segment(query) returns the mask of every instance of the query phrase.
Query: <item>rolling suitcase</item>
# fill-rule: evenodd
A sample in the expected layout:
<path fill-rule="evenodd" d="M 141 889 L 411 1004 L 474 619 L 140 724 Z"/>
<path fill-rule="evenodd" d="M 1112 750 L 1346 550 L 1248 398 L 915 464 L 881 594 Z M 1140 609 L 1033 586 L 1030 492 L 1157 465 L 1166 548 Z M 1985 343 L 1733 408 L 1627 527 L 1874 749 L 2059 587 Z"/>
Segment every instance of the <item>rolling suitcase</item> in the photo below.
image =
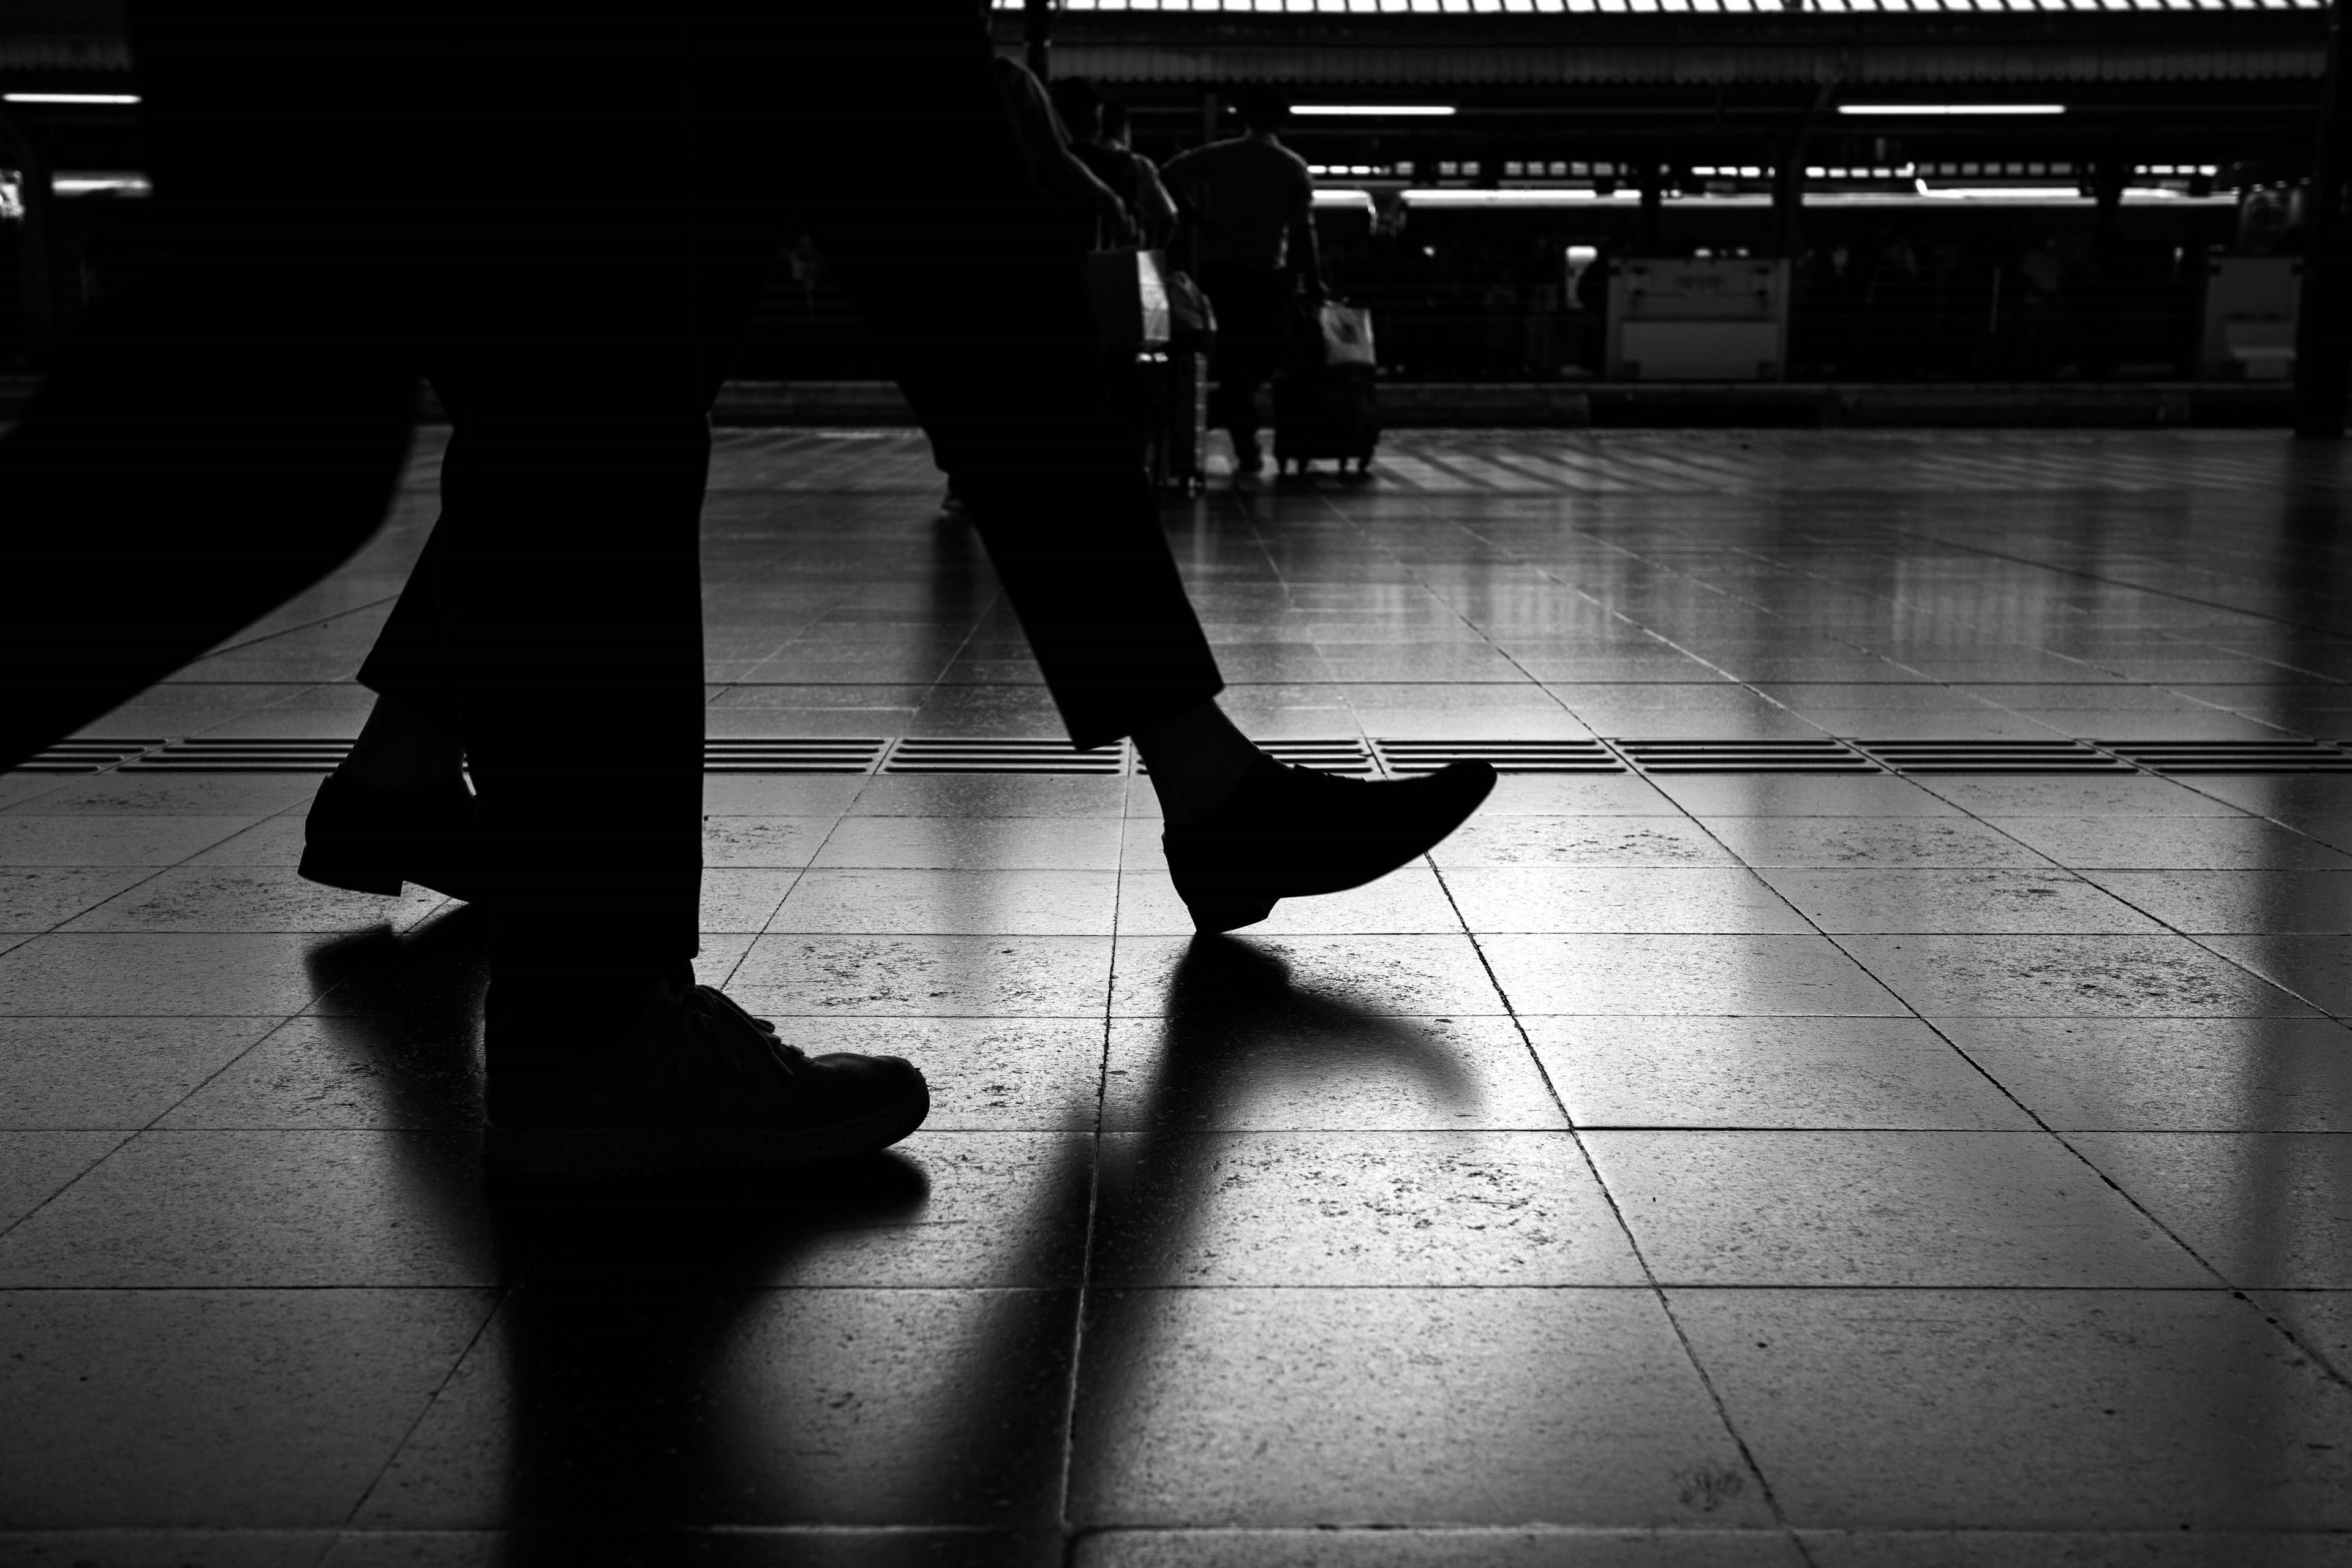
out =
<path fill-rule="evenodd" d="M 1336 458 L 1343 468 L 1352 459 L 1360 472 L 1368 472 L 1380 436 L 1373 346 L 1368 312 L 1328 301 L 1302 313 L 1289 363 L 1274 382 L 1275 451 L 1278 472 L 1296 465 L 1302 473 L 1312 461 Z"/>
<path fill-rule="evenodd" d="M 1276 378 L 1273 386 L 1275 426 L 1274 447 L 1278 470 L 1287 470 L 1294 463 L 1302 473 L 1315 460 L 1337 459 L 1343 468 L 1351 459 L 1361 472 L 1369 470 L 1381 432 L 1372 370 L 1366 365 L 1292 370 Z"/>

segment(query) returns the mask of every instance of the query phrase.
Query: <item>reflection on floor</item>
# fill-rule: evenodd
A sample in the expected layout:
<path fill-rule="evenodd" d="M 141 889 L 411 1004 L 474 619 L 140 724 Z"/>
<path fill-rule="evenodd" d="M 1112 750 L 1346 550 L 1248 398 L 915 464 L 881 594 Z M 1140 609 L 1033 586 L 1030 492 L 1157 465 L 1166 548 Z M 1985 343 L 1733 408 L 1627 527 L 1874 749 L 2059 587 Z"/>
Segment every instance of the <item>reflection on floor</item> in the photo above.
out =
<path fill-rule="evenodd" d="M 463 908 L 329 895 L 291 874 L 312 773 L 11 774 L 0 787 L 0 1562 L 222 1564 L 562 1563 L 1258 1564 L 2319 1564 L 2352 1554 L 2352 778 L 2323 773 L 1522 773 L 1431 861 L 1223 941 L 1191 942 L 1161 868 L 1148 784 L 1128 775 L 714 775 L 702 969 L 804 1044 L 905 1050 L 932 1075 L 936 1118 L 896 1155 L 814 1179 L 550 1195 L 484 1191 L 473 1167 L 478 922 Z M 1719 433 L 1399 438 L 1371 482 L 1217 488 L 1169 521 L 1246 727 L 1270 738 L 2242 741 L 2352 738 L 2352 623 L 2340 459 L 2268 436 L 1895 436 Z M 913 439 L 886 431 L 727 434 L 708 514 L 713 736 L 1047 736 L 1055 725 L 1011 614 Z M 392 526 L 340 575 L 89 731 L 155 738 L 347 738 L 367 705 L 349 679 L 432 516 L 433 440 Z"/>

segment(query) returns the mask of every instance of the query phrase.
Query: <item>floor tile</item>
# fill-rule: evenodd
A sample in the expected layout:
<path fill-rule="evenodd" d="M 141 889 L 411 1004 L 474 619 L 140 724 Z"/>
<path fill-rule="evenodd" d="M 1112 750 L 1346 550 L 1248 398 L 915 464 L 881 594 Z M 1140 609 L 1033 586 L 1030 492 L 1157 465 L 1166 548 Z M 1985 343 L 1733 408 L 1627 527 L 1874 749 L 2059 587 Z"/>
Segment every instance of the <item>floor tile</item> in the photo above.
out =
<path fill-rule="evenodd" d="M 1680 1568 L 1797 1568 L 1805 1561 L 1789 1536 L 1763 1528 L 1719 1531 L 1695 1529 L 1648 1530 L 1465 1528 L 1436 1530 L 1325 1528 L 1315 1530 L 1186 1530 L 1105 1531 L 1080 1539 L 1074 1561 L 1077 1568 L 1644 1568 L 1673 1563 Z"/>
<path fill-rule="evenodd" d="M 2065 1018 L 1939 1018 L 1935 1021 L 1981 1068 L 2042 1121 L 2058 1130 L 2352 1131 L 2352 1033 L 2334 1020 L 2316 1018 L 2231 1018 L 2069 1017 Z"/>
<path fill-rule="evenodd" d="M 2281 826 L 2247 817 L 2029 817 L 1992 819 L 1994 825 L 2057 862 L 2073 868 L 2260 869 L 2352 869 L 2352 857 Z"/>
<path fill-rule="evenodd" d="M 1512 1009 L 1521 1015 L 1672 1013 L 1735 1016 L 1899 1016 L 1906 1012 L 1901 1002 L 1827 940 L 1816 935 L 1641 935 L 1593 934 L 1481 936 L 1479 945 Z"/>
<path fill-rule="evenodd" d="M 442 1023 L 373 1016 L 290 1018 L 162 1116 L 157 1126 L 180 1130 L 310 1130 L 399 1129 L 469 1133 L 481 1124 L 483 1110 L 476 1030 L 452 1031 Z"/>
<path fill-rule="evenodd" d="M 2352 1291 L 2257 1291 L 2252 1298 L 2271 1323 L 2283 1327 L 2334 1373 L 2338 1381 L 2352 1381 Z"/>
<path fill-rule="evenodd" d="M 502 1564 L 545 1562 L 692 1563 L 716 1568 L 1049 1568 L 1060 1562 L 1060 1541 L 1041 1528 L 1025 1529 L 802 1526 L 755 1528 L 733 1525 L 634 1528 L 570 1527 L 558 1523 L 534 1529 L 449 1531 L 347 1530 L 340 1534 L 317 1568 L 499 1568 Z"/>
<path fill-rule="evenodd" d="M 1559 1129 L 1568 1123 L 1513 1020 L 1496 1016 L 1443 1018 L 1376 1016 L 1296 993 L 1270 1003 L 1243 998 L 1229 1009 L 1188 1006 L 1163 1019 L 1114 1019 L 1102 1114 L 1108 1130 L 1220 1131 L 1481 1129 Z"/>
<path fill-rule="evenodd" d="M 847 810 L 856 816 L 972 817 L 993 819 L 1118 817 L 1124 814 L 1127 779 L 1066 775 L 885 775 L 866 780 Z"/>
<path fill-rule="evenodd" d="M 0 867 L 0 931 L 44 932 L 157 875 L 159 867 Z"/>
<path fill-rule="evenodd" d="M 829 817 L 845 812 L 874 782 L 862 775 L 822 775 L 706 773 L 703 789 L 705 816 L 797 817 Z"/>
<path fill-rule="evenodd" d="M 87 1176 L 0 1238 L 0 1288 L 460 1287 L 496 1283 L 499 1270 L 481 1194 L 478 1158 L 472 1135 L 370 1131 L 174 1131 L 141 1132 Z"/>
<path fill-rule="evenodd" d="M 489 1293 L 467 1289 L 64 1289 L 0 1290 L 0 1336 L 14 1352 L 0 1368 L 0 1399 L 13 1414 L 0 1427 L 0 1511 L 12 1530 L 177 1526 L 335 1527 L 348 1518 L 492 1310 Z M 199 1545 L 195 1554 L 157 1557 L 160 1563 L 269 1562 L 240 1552 L 224 1559 Z M 138 1562 L 110 1549 L 89 1562 Z"/>
<path fill-rule="evenodd" d="M 2333 871 L 2232 870 L 2089 871 L 2086 879 L 2172 928 L 2189 934 L 2262 933 L 2272 935 L 2352 935 L 2352 874 Z"/>
<path fill-rule="evenodd" d="M 0 1019 L 0 1127 L 11 1129 L 137 1129 L 146 1125 L 268 1033 L 279 1021 L 274 1018 L 34 1017 Z"/>
<path fill-rule="evenodd" d="M 774 935 L 757 938 L 727 986 L 753 1013 L 779 1017 L 836 1015 L 992 1017 L 1079 1017 L 1100 1015 L 1110 980 L 1111 943 L 1108 937 Z"/>
<path fill-rule="evenodd" d="M 502 1255 L 525 1267 L 531 1287 L 636 1288 L 694 1281 L 735 1287 L 1075 1289 L 1079 1283 L 1087 1241 L 1095 1160 L 1091 1136 L 1072 1132 L 938 1131 L 927 1127 L 881 1155 L 806 1170 L 737 1176 L 723 1184 L 683 1179 L 583 1187 L 501 1186 L 489 1195 Z"/>
<path fill-rule="evenodd" d="M 0 1005 L 11 1014 L 105 1016 L 281 1014 L 297 1012 L 350 972 L 352 957 L 329 933 L 76 933 L 40 935 L 0 955 Z"/>
<path fill-rule="evenodd" d="M 1725 817 L 1706 819 L 1706 826 L 1742 861 L 1758 868 L 1826 869 L 1979 868 L 2050 869 L 2048 859 L 1982 824 L 1958 817 Z"/>
<path fill-rule="evenodd" d="M 2352 1390 L 2327 1380 L 2243 1301 L 2222 1290 L 1672 1291 L 1675 1316 L 1790 1521 L 1801 1527 L 1854 1529 L 2343 1530 L 2352 1521 L 2352 1451 L 2340 1439 L 2352 1413 Z M 1996 1561 L 2065 1561 L 2014 1554 Z"/>
<path fill-rule="evenodd" d="M 803 816 L 728 816 L 705 817 L 703 835 L 705 868 L 753 867 L 795 868 L 807 866 L 835 825 L 836 817 Z"/>
<path fill-rule="evenodd" d="M 1812 928 L 1782 897 L 1750 870 L 1727 868 L 1601 868 L 1538 866 L 1447 869 L 1444 881 L 1465 922 L 1475 932 L 1583 932 L 1800 933 Z"/>
<path fill-rule="evenodd" d="M 171 865 L 212 847 L 253 826 L 262 813 L 246 815 L 121 816 L 86 814 L 64 816 L 0 815 L 0 867 L 137 867 Z"/>
<path fill-rule="evenodd" d="M 0 1131 L 0 1231 L 15 1226 L 62 1193 L 125 1142 L 129 1134 L 121 1131 L 44 1130 Z"/>
<path fill-rule="evenodd" d="M 2352 1289 L 2352 1137 L 2342 1133 L 2084 1131 L 2067 1139 L 2108 1178 L 2210 1262 L 2231 1284 L 2244 1289 Z"/>
<path fill-rule="evenodd" d="M 1076 1292 L 848 1289 L 766 1291 L 690 1285 L 590 1290 L 551 1288 L 517 1291 L 466 1357 L 353 1518 L 362 1528 L 817 1524 L 1004 1525 L 1048 1521 L 1058 1498 Z"/>
<path fill-rule="evenodd" d="M 74 816 L 194 817 L 233 816 L 253 819 L 306 803 L 317 790 L 317 777 L 299 774 L 249 773 L 204 774 L 155 772 L 112 772 L 86 778 L 56 781 L 60 786 L 7 809 L 6 816 Z"/>
<path fill-rule="evenodd" d="M 1549 1132 L 1295 1131 L 1114 1133 L 1107 1137 L 1098 1199 L 1094 1278 L 1107 1286 L 1368 1286 L 1641 1285 L 1643 1273 L 1575 1141 L 1564 1131 Z"/>
<path fill-rule="evenodd" d="M 1874 975 L 1922 1014 L 1959 1016 L 2292 1016 L 2315 1011 L 2288 994 L 2178 936 L 1853 935 L 1836 940 Z"/>
<path fill-rule="evenodd" d="M 1653 867 L 1735 865 L 1734 858 L 1702 828 L 1685 820 L 1653 816 L 1609 817 L 1475 816 L 1433 850 L 1431 858 L 1441 869 L 1520 866 Z"/>
<path fill-rule="evenodd" d="M 1895 1562 L 1927 1568 L 1986 1568 L 2015 1563 L 2060 1563 L 2089 1568 L 2227 1568 L 2233 1564 L 2261 1563 L 2271 1568 L 2319 1568 L 2341 1560 L 2342 1537 L 2327 1532 L 2139 1531 L 1847 1531 L 1799 1532 L 1811 1561 L 1822 1568 L 1861 1568 L 1864 1564 Z"/>
<path fill-rule="evenodd" d="M 1102 1291 L 1091 1298 L 1074 1438 L 1071 1511 L 1079 1526 L 1378 1524 L 1765 1525 L 1771 1516 L 1653 1295 L 1627 1289 L 1222 1289 Z"/>
<path fill-rule="evenodd" d="M 1683 810 L 1653 782 L 1634 774 L 1578 775 L 1505 773 L 1479 813 L 1481 820 L 1520 815 L 1578 816 L 1680 816 Z"/>
<path fill-rule="evenodd" d="M 1109 935 L 1113 931 L 1120 882 L 1114 870 L 841 870 L 817 868 L 803 874 L 765 929 L 774 934 L 845 933 Z"/>
<path fill-rule="evenodd" d="M 2026 1130 L 2031 1119 L 1993 1082 L 1924 1024 L 1904 1018 L 1706 1017 L 1532 1017 L 1524 1023 L 1545 1071 L 1577 1125 L 1583 1128 Z"/>
<path fill-rule="evenodd" d="M 1417 860 L 1369 884 L 1335 894 L 1280 900 L 1267 919 L 1246 929 L 1254 938 L 1294 935 L 1460 933 L 1464 921 L 1448 892 L 1424 862 Z M 1164 872 L 1130 869 L 1118 879 L 1118 931 L 1123 936 L 1184 936 L 1195 930 L 1192 918 Z"/>
<path fill-rule="evenodd" d="M 291 868 L 299 866 L 305 848 L 306 822 L 304 816 L 289 812 L 249 825 L 188 857 L 191 864 L 211 866 L 260 866 Z"/>
<path fill-rule="evenodd" d="M 2210 1284 L 2211 1276 L 2054 1138 L 2040 1131 L 1592 1131 L 1582 1136 L 1649 1267 L 1666 1283 L 1700 1285 L 2182 1288 Z"/>
<path fill-rule="evenodd" d="M 814 1055 L 835 1051 L 902 1056 L 917 1064 L 929 1082 L 931 1103 L 926 1131 L 1093 1130 L 1099 1115 L 1106 1026 L 1099 1018 L 1013 1018 L 781 1016 L 772 1020 L 781 1038 Z"/>
<path fill-rule="evenodd" d="M 1874 774 L 1868 776 L 1739 774 L 1691 774 L 1660 777 L 1658 789 L 1686 811 L 1702 817 L 1873 816 L 1940 816 L 1957 815 L 1957 808 L 1932 792 L 1932 783 Z"/>
<path fill-rule="evenodd" d="M 2109 814 L 2128 816 L 2234 816 L 2242 810 L 2215 789 L 2220 780 L 2199 778 L 2193 784 L 2133 773 L 2072 776 L 1994 777 L 1979 776 L 1928 776 L 1917 780 L 1921 786 L 1974 816 L 2005 819 L 2039 816 L 2078 818 Z"/>
<path fill-rule="evenodd" d="M 163 870 L 65 924 L 68 931 L 149 931 L 331 932 L 411 927 L 448 901 L 444 895 L 413 884 L 398 898 L 342 891 L 302 879 L 289 868 L 186 866 Z"/>
<path fill-rule="evenodd" d="M 845 817 L 825 841 L 813 863 L 826 868 L 886 868 L 1114 870 L 1124 826 L 1118 820 L 948 817 Z"/>
<path fill-rule="evenodd" d="M 79 1563 L 106 1563 L 110 1568 L 175 1568 L 198 1561 L 209 1568 L 312 1568 L 336 1543 L 333 1530 L 100 1529 L 89 1530 L 0 1531 L 0 1560 L 26 1568 L 67 1568 Z"/>
<path fill-rule="evenodd" d="M 1772 869 L 1763 879 L 1823 931 L 1832 933 L 2128 933 L 2161 931 L 2166 928 L 2081 878 L 2059 871 L 1895 869 L 1812 870 Z"/>
<path fill-rule="evenodd" d="M 1406 935 L 1256 937 L 1244 933 L 1239 937 L 1146 937 L 1120 940 L 1109 1005 L 1114 1017 L 1204 1015 L 1212 1017 L 1269 1016 L 1300 1004 L 1325 1006 L 1345 1016 L 1496 1014 L 1506 1010 L 1476 948 L 1463 935 Z"/>
<path fill-rule="evenodd" d="M 2347 962 L 2343 939 L 2330 936 L 2228 934 L 2199 938 L 2202 945 L 2293 992 L 2329 1013 L 2352 1013 L 2352 962 Z"/>

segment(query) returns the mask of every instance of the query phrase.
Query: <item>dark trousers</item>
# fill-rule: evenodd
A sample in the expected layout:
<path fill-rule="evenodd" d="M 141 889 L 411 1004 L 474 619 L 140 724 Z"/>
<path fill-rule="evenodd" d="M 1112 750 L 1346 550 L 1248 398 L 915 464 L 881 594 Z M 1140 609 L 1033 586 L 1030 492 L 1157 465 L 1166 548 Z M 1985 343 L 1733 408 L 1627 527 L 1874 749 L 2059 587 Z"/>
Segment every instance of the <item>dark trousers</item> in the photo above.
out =
<path fill-rule="evenodd" d="M 1275 376 L 1284 359 L 1297 293 L 1295 279 L 1288 270 L 1211 262 L 1203 265 L 1201 283 L 1215 312 L 1217 331 L 1210 368 L 1213 385 L 1207 412 L 1207 424 L 1227 429 L 1237 445 L 1255 437 L 1258 426 L 1255 402 L 1257 391 Z"/>
<path fill-rule="evenodd" d="M 431 378 L 454 422 L 429 563 L 362 672 L 369 685 L 438 706 L 459 727 L 493 831 L 500 986 L 643 972 L 696 951 L 702 691 L 698 536 L 710 402 L 770 264 L 788 235 L 806 228 L 846 277 L 956 477 L 1076 742 L 1097 745 L 1210 699 L 1221 684 L 1097 370 L 1078 257 L 1055 241 L 992 83 L 986 40 L 969 0 L 754 6 L 708 0 L 554 7 L 480 0 L 155 0 L 132 14 L 158 189 L 174 229 L 171 270 L 94 310 L 0 455 L 11 568 L 0 591 L 1 761 L 14 761 L 85 723 L 335 567 L 380 524 L 405 455 L 419 375 Z"/>

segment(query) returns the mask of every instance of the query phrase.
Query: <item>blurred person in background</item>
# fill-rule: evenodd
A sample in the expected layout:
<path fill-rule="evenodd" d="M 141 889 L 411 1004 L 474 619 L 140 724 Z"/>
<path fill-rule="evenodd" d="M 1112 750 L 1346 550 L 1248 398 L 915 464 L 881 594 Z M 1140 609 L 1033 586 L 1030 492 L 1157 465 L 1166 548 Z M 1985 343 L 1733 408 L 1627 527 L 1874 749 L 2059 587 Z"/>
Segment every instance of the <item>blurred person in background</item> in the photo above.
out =
<path fill-rule="evenodd" d="M 1320 300 L 1324 291 L 1312 212 L 1313 179 L 1305 162 L 1280 142 L 1276 133 L 1286 118 L 1286 105 L 1269 90 L 1242 93 L 1235 105 L 1244 133 L 1190 150 L 1169 161 L 1161 174 L 1195 240 L 1198 280 L 1210 298 L 1217 321 L 1209 424 L 1229 431 L 1239 472 L 1255 473 L 1265 466 L 1257 437 L 1256 394 L 1281 366 L 1294 310 L 1301 296 Z"/>

